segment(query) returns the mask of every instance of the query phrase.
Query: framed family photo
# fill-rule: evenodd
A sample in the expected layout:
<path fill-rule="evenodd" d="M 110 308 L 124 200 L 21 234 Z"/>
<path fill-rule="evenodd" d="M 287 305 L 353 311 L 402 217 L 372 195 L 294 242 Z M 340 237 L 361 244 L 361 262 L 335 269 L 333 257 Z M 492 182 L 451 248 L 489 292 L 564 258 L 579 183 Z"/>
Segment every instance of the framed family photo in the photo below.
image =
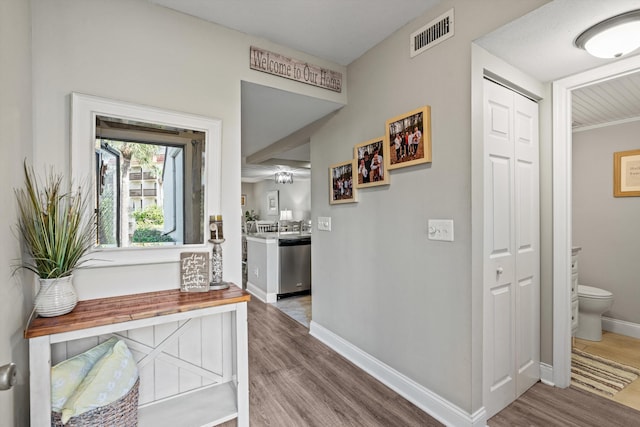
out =
<path fill-rule="evenodd" d="M 614 197 L 623 197 L 640 196 L 640 149 L 614 153 Z"/>
<path fill-rule="evenodd" d="M 354 148 L 354 158 L 356 159 L 357 173 L 356 188 L 362 188 L 389 184 L 389 175 L 387 171 L 389 155 L 388 145 L 384 143 L 384 137 L 380 137 L 356 145 Z"/>
<path fill-rule="evenodd" d="M 385 144 L 389 147 L 389 164 L 388 169 L 392 169 L 415 165 L 415 164 L 428 163 L 432 161 L 431 142 L 431 129 L 430 106 L 424 106 L 408 112 L 390 119 L 386 123 L 386 133 L 385 137 L 387 140 Z"/>
<path fill-rule="evenodd" d="M 352 203 L 357 201 L 357 193 L 355 172 L 356 170 L 355 164 L 357 163 L 354 159 L 329 166 L 329 200 L 330 204 Z"/>

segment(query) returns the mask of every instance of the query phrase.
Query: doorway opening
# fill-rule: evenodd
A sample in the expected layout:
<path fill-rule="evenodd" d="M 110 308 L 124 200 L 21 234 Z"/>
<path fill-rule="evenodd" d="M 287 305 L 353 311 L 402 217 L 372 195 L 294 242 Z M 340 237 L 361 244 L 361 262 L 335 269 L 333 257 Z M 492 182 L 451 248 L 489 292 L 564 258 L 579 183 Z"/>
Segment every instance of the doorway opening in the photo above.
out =
<path fill-rule="evenodd" d="M 640 57 L 637 56 L 622 60 L 557 81 L 553 83 L 554 96 L 553 101 L 553 178 L 553 250 L 554 256 L 553 279 L 554 284 L 553 293 L 554 326 L 553 333 L 553 383 L 562 388 L 570 386 L 571 376 L 570 372 L 571 366 L 571 250 L 573 242 L 572 217 L 573 213 L 572 198 L 572 104 L 571 99 L 573 91 L 640 71 Z"/>

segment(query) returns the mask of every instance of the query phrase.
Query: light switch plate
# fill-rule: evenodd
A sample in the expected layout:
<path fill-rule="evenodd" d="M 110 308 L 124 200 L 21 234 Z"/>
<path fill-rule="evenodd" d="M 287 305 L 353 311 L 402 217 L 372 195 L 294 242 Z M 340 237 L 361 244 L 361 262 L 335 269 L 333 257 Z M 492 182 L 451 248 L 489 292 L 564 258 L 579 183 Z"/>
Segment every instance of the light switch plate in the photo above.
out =
<path fill-rule="evenodd" d="M 450 241 L 454 241 L 454 225 L 453 220 L 444 220 L 440 219 L 436 220 L 431 220 L 431 218 L 428 222 L 428 238 L 431 240 Z"/>
<path fill-rule="evenodd" d="M 317 227 L 319 231 L 331 231 L 331 217 L 318 217 L 317 222 Z"/>

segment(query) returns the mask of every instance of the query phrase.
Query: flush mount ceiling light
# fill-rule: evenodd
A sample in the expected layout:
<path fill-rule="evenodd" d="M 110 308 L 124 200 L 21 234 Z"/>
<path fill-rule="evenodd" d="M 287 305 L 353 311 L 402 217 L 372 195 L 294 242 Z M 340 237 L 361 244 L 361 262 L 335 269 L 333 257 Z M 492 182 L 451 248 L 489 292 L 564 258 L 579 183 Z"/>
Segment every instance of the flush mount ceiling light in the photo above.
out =
<path fill-rule="evenodd" d="M 275 182 L 279 184 L 293 183 L 293 174 L 292 172 L 284 171 L 280 171 L 275 173 Z"/>
<path fill-rule="evenodd" d="M 607 19 L 589 28 L 579 35 L 574 42 L 576 46 L 585 50 L 592 55 L 601 58 L 618 58 L 635 50 L 640 47 L 640 9 L 627 12 Z"/>

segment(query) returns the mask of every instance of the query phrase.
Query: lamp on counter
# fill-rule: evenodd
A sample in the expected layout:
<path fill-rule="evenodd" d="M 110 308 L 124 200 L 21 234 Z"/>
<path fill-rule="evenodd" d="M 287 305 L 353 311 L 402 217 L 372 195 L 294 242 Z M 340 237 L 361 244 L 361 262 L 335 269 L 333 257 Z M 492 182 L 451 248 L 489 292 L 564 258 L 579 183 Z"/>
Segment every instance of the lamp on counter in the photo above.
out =
<path fill-rule="evenodd" d="M 632 52 L 640 47 L 640 9 L 617 15 L 600 22 L 592 26 L 579 35 L 576 39 L 574 45 L 585 50 L 592 55 L 599 58 L 618 58 L 628 53 Z"/>
<path fill-rule="evenodd" d="M 292 214 L 292 210 L 286 209 L 280 211 L 280 218 L 278 218 L 282 221 L 291 221 L 293 218 Z"/>
<path fill-rule="evenodd" d="M 289 171 L 280 171 L 275 173 L 275 182 L 279 184 L 282 184 L 293 183 L 293 173 Z"/>

